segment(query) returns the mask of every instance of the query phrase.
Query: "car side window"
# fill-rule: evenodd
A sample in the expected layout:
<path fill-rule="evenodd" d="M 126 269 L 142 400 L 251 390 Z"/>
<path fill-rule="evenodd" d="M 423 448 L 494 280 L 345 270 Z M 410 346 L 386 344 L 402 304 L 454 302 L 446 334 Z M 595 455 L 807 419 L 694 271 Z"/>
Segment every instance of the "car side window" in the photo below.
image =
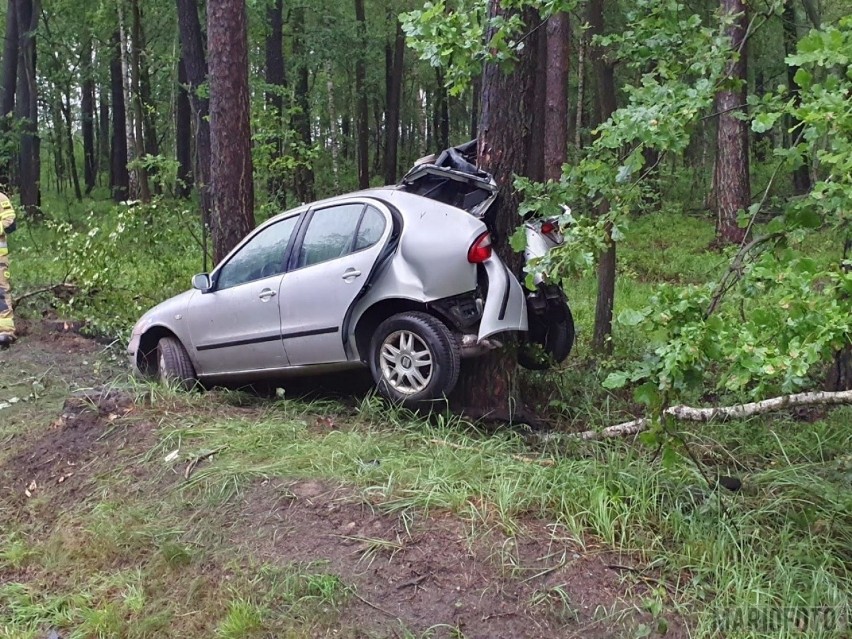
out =
<path fill-rule="evenodd" d="M 298 264 L 299 268 L 317 264 L 344 256 L 351 252 L 357 227 L 365 207 L 365 204 L 347 204 L 320 209 L 314 211 L 308 225 L 300 248 Z"/>
<path fill-rule="evenodd" d="M 300 216 L 295 215 L 268 227 L 256 235 L 233 256 L 220 270 L 217 277 L 217 289 L 224 289 L 283 273 L 285 269 L 284 259 L 287 246 Z"/>
<path fill-rule="evenodd" d="M 353 251 L 358 251 L 369 247 L 375 244 L 381 238 L 386 226 L 386 221 L 384 215 L 374 207 L 368 206 L 359 225 Z"/>

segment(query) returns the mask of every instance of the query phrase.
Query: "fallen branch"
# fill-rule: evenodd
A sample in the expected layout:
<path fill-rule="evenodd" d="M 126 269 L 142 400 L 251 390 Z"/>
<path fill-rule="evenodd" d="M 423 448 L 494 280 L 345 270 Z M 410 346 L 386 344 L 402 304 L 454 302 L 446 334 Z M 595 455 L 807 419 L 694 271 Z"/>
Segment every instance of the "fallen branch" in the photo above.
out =
<path fill-rule="evenodd" d="M 667 408 L 663 414 L 681 421 L 707 422 L 715 420 L 741 419 L 757 415 L 799 406 L 852 404 L 852 390 L 835 392 L 809 392 L 783 396 L 750 403 L 724 407 L 699 408 L 680 405 Z M 650 419 L 641 418 L 608 427 L 600 431 L 587 431 L 576 434 L 579 439 L 592 440 L 637 434 L 649 427 Z"/>
<path fill-rule="evenodd" d="M 13 298 L 13 308 L 18 306 L 23 300 L 45 293 L 52 293 L 58 297 L 60 292 L 67 296 L 74 294 L 78 290 L 75 285 L 65 282 L 59 283 L 30 291 L 25 292 Z"/>

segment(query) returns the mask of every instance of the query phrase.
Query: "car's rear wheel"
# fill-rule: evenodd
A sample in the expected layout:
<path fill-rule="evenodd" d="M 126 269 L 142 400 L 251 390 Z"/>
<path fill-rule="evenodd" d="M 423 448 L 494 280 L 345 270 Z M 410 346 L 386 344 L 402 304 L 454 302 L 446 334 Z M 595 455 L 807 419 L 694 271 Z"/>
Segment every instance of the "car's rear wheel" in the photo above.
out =
<path fill-rule="evenodd" d="M 165 336 L 159 340 L 157 348 L 157 375 L 160 382 L 167 385 L 172 385 L 185 390 L 190 390 L 196 385 L 197 379 L 194 367 L 185 348 L 177 338 L 170 336 Z"/>
<path fill-rule="evenodd" d="M 440 399 L 452 391 L 458 379 L 460 363 L 459 347 L 456 340 L 446 325 L 433 316 L 420 312 L 408 312 L 391 316 L 379 325 L 371 341 L 370 356 L 370 368 L 379 392 L 392 401 L 402 403 L 410 407 L 419 407 L 430 401 Z"/>

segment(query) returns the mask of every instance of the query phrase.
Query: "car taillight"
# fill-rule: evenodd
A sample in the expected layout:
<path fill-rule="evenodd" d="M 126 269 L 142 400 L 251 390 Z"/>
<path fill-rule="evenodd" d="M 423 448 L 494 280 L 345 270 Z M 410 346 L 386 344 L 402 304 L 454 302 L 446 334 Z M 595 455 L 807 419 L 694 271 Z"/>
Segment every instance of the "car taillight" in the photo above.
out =
<path fill-rule="evenodd" d="M 541 234 L 549 234 L 555 232 L 559 230 L 557 222 L 551 221 L 547 221 L 541 224 Z"/>
<path fill-rule="evenodd" d="M 491 237 L 489 233 L 485 232 L 478 237 L 471 246 L 468 252 L 468 261 L 471 263 L 481 263 L 489 259 L 492 254 Z"/>

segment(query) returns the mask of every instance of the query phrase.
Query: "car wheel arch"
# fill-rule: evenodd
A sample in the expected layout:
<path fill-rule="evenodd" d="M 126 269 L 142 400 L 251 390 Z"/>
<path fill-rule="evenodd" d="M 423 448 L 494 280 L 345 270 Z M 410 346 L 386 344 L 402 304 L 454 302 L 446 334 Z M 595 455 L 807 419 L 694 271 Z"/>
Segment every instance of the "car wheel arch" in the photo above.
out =
<path fill-rule="evenodd" d="M 358 317 L 354 332 L 354 337 L 359 359 L 366 364 L 368 360 L 370 343 L 375 332 L 379 325 L 391 316 L 401 313 L 416 311 L 429 312 L 426 303 L 407 298 L 390 298 L 377 301 L 368 308 Z"/>
<path fill-rule="evenodd" d="M 136 361 L 138 370 L 146 377 L 155 377 L 157 373 L 157 347 L 160 340 L 164 337 L 172 337 L 182 342 L 178 336 L 171 330 L 163 326 L 152 326 L 145 331 L 140 337 L 139 346 L 136 353 Z"/>

